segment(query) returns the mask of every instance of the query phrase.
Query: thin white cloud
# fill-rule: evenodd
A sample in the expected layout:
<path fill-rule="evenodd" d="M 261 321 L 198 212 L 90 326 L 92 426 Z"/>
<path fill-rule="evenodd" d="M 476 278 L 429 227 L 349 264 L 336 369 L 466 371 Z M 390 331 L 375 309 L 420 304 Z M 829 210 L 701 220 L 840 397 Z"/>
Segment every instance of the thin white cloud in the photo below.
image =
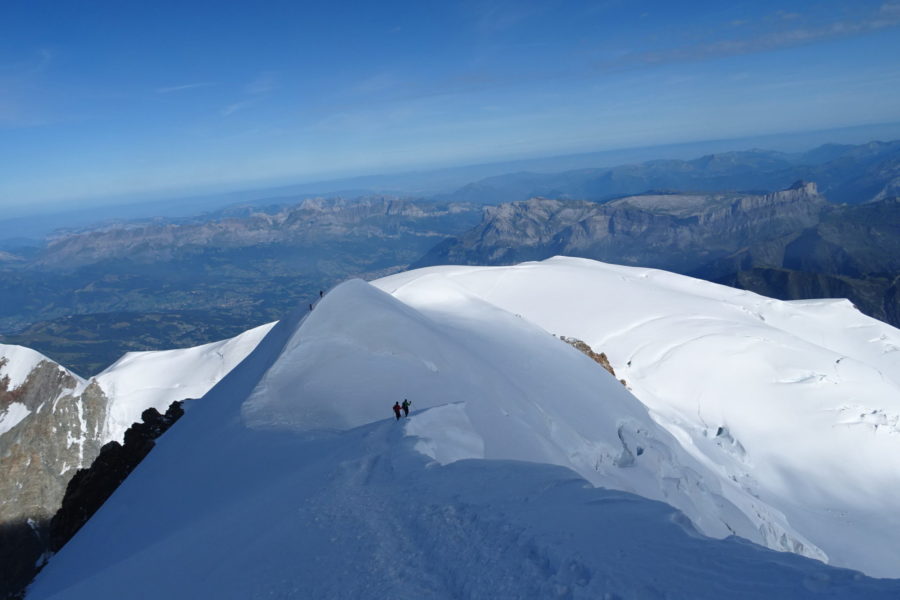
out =
<path fill-rule="evenodd" d="M 780 19 L 785 20 L 793 20 L 801 18 L 801 14 L 795 12 L 791 12 L 783 10 L 779 10 L 776 14 Z"/>
<path fill-rule="evenodd" d="M 219 114 L 224 117 L 229 116 L 252 105 L 255 101 L 251 99 L 233 103 L 226 106 L 219 111 Z"/>
<path fill-rule="evenodd" d="M 223 117 L 227 117 L 250 107 L 280 88 L 275 73 L 267 71 L 262 73 L 243 87 L 242 92 L 244 98 L 227 105 L 219 110 L 219 115 Z"/>
<path fill-rule="evenodd" d="M 44 72 L 51 68 L 55 56 L 52 50 L 45 48 L 40 48 L 18 62 L 0 64 L 0 128 L 14 128 L 40 126 L 56 120 L 54 116 L 47 113 L 46 103 L 33 91 L 39 88 Z"/>
<path fill-rule="evenodd" d="M 616 59 L 595 63 L 596 70 L 613 70 L 623 68 L 699 61 L 727 56 L 750 54 L 770 51 L 784 48 L 865 34 L 889 28 L 900 26 L 900 3 L 889 3 L 883 5 L 876 11 L 855 20 L 847 19 L 812 26 L 798 27 L 765 33 L 754 37 L 719 40 L 705 43 L 671 48 L 659 51 L 628 53 Z M 801 16 L 790 13 L 782 19 L 792 23 Z"/>
<path fill-rule="evenodd" d="M 244 90 L 247 94 L 256 95 L 264 95 L 276 90 L 279 86 L 275 74 L 271 72 L 263 72 L 255 79 L 246 85 Z"/>
<path fill-rule="evenodd" d="M 546 7 L 540 3 L 527 0 L 480 0 L 469 5 L 474 14 L 476 28 L 480 31 L 487 34 L 493 34 L 514 28 L 520 23 L 541 13 Z"/>
<path fill-rule="evenodd" d="M 391 73 L 384 72 L 374 74 L 358 82 L 353 87 L 356 92 L 362 94 L 372 94 L 381 93 L 390 90 L 399 88 L 402 84 L 401 80 Z"/>
<path fill-rule="evenodd" d="M 207 87 L 215 85 L 213 82 L 197 82 L 187 84 L 168 86 L 158 88 L 154 91 L 159 94 L 166 94 L 188 90 Z"/>
<path fill-rule="evenodd" d="M 47 48 L 40 48 L 30 56 L 19 61 L 10 63 L 0 64 L 0 73 L 10 73 L 23 76 L 34 75 L 42 72 L 49 67 L 55 57 L 53 51 Z"/>

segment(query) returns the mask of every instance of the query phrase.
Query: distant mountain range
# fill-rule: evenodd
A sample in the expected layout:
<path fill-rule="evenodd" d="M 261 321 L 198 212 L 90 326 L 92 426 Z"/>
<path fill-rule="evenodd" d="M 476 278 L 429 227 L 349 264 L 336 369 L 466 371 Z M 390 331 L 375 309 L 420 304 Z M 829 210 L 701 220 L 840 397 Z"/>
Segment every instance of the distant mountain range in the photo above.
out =
<path fill-rule="evenodd" d="M 691 160 L 665 160 L 554 173 L 516 173 L 480 180 L 450 193 L 426 199 L 383 196 L 308 198 L 299 195 L 246 199 L 228 208 L 193 217 L 131 221 L 59 231 L 41 246 L 0 253 L 0 341 L 36 348 L 83 375 L 99 372 L 124 352 L 194 345 L 233 336 L 252 326 L 281 317 L 298 298 L 310 302 L 323 290 L 349 277 L 374 278 L 416 266 L 441 263 L 500 264 L 566 254 L 637 265 L 655 266 L 752 289 L 781 298 L 848 296 L 869 314 L 898 324 L 892 199 L 900 186 L 900 140 L 851 146 L 833 144 L 794 154 L 757 150 L 712 154 Z M 786 189 L 799 180 L 815 182 L 816 188 Z"/>
<path fill-rule="evenodd" d="M 714 260 L 729 255 L 750 244 L 784 236 L 814 225 L 828 204 L 812 184 L 798 184 L 787 190 L 769 194 L 659 194 L 631 196 L 603 203 L 585 201 L 536 198 L 485 209 L 483 221 L 468 232 L 433 249 L 416 266 L 447 264 L 513 264 L 526 260 L 537 260 L 556 255 L 579 256 L 628 265 L 651 266 L 683 272 L 693 271 Z"/>
<path fill-rule="evenodd" d="M 900 190 L 900 140 L 854 145 L 824 145 L 808 152 L 796 154 L 757 150 L 713 154 L 690 160 L 659 160 L 601 169 L 581 169 L 552 174 L 522 172 L 487 178 L 470 184 L 440 199 L 448 201 L 460 201 L 483 204 L 495 204 L 525 200 L 536 197 L 606 201 L 617 197 L 652 192 L 756 192 L 783 189 L 798 180 L 815 181 L 821 193 L 831 202 L 857 204 L 893 196 Z"/>

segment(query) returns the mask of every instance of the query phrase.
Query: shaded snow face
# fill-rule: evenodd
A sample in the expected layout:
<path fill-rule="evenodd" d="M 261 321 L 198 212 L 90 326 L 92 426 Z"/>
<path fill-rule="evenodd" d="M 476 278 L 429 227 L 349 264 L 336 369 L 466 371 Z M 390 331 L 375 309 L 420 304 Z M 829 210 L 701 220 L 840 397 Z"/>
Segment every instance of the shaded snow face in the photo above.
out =
<path fill-rule="evenodd" d="M 234 412 L 191 411 L 161 438 L 158 446 L 66 547 L 50 561 L 29 590 L 29 600 L 75 600 L 131 597 L 139 589 L 141 598 L 243 600 L 250 598 L 389 598 L 393 600 L 450 599 L 565 598 L 573 600 L 669 598 L 703 600 L 897 599 L 900 581 L 872 579 L 791 554 L 773 552 L 735 538 L 714 540 L 698 535 L 672 507 L 623 492 L 594 488 L 566 468 L 514 461 L 462 460 L 437 468 L 410 448 L 415 442 L 391 419 L 332 435 L 299 435 L 231 428 L 222 436 L 223 420 L 234 424 Z M 409 420 L 410 428 L 421 416 L 459 407 L 454 405 L 420 413 Z"/>
<path fill-rule="evenodd" d="M 880 576 L 900 576 L 900 515 L 896 510 L 900 472 L 900 331 L 860 314 L 845 300 L 784 302 L 666 272 L 610 265 L 582 259 L 557 258 L 510 267 L 437 267 L 391 276 L 374 284 L 421 311 L 453 311 L 440 290 L 450 288 L 521 318 L 551 333 L 578 337 L 608 355 L 615 369 L 657 422 L 677 439 L 681 447 L 718 476 L 724 495 L 750 517 L 770 547 L 801 552 Z"/>

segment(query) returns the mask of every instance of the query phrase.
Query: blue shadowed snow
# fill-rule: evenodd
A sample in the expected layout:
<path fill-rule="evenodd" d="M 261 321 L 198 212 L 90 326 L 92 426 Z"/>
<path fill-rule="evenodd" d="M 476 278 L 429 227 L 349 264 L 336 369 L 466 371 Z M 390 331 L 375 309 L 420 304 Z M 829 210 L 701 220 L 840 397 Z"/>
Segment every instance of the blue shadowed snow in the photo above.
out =
<path fill-rule="evenodd" d="M 175 444 L 162 444 L 157 460 L 148 463 L 53 561 L 32 588 L 27 598 L 381 598 L 404 599 L 441 598 L 898 598 L 900 582 L 870 578 L 787 553 L 777 553 L 734 538 L 715 541 L 696 534 L 682 515 L 667 505 L 625 493 L 595 488 L 566 468 L 510 461 L 464 460 L 443 467 L 432 464 L 412 449 L 416 439 L 402 436 L 403 426 L 392 419 L 346 432 L 305 436 L 248 432 L 216 447 L 215 461 L 191 459 L 172 479 L 164 461 Z"/>

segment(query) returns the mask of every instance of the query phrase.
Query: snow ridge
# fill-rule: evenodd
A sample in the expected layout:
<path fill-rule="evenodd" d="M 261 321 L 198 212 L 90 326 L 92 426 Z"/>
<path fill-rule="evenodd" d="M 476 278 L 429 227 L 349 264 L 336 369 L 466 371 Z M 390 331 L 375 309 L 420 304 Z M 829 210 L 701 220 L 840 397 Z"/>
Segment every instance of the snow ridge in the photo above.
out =
<path fill-rule="evenodd" d="M 201 397 L 240 362 L 276 324 L 270 323 L 249 330 L 233 338 L 190 348 L 161 351 L 131 352 L 126 354 L 115 363 L 93 378 L 110 400 L 107 417 L 102 436 L 105 441 L 115 440 L 122 442 L 125 430 L 135 422 L 139 422 L 141 413 L 151 406 L 162 412 L 174 401 Z"/>
<path fill-rule="evenodd" d="M 900 517 L 890 507 L 900 487 L 900 436 L 896 427 L 900 399 L 900 331 L 861 314 L 846 300 L 784 302 L 662 271 L 610 265 L 588 260 L 559 257 L 542 262 L 495 268 L 440 267 L 399 274 L 374 283 L 418 309 L 435 306 L 434 289 L 452 286 L 558 335 L 572 335 L 607 353 L 616 371 L 658 424 L 671 433 L 688 453 L 718 475 L 724 495 L 750 517 L 769 547 L 802 553 L 881 576 L 900 576 Z"/>
<path fill-rule="evenodd" d="M 559 258 L 509 268 L 440 267 L 393 276 L 371 284 L 352 280 L 332 290 L 308 315 L 304 307 L 272 328 L 252 352 L 188 411 L 98 513 L 48 565 L 29 592 L 29 599 L 115 597 L 136 587 L 151 597 L 184 598 L 306 597 L 481 598 L 511 597 L 622 598 L 894 598 L 900 594 L 900 581 L 876 580 L 805 558 L 802 554 L 876 573 L 890 573 L 900 535 L 890 512 L 893 458 L 871 463 L 874 454 L 893 447 L 894 375 L 900 332 L 861 316 L 845 303 L 787 304 L 667 273 Z M 630 391 L 592 360 L 551 334 L 577 337 L 606 354 Z M 389 406 L 405 397 L 413 401 L 413 414 L 397 424 Z M 823 476 L 851 468 L 861 472 L 843 480 Z M 773 552 L 734 537 L 733 533 L 783 551 Z M 849 522 L 861 529 L 848 536 Z"/>

